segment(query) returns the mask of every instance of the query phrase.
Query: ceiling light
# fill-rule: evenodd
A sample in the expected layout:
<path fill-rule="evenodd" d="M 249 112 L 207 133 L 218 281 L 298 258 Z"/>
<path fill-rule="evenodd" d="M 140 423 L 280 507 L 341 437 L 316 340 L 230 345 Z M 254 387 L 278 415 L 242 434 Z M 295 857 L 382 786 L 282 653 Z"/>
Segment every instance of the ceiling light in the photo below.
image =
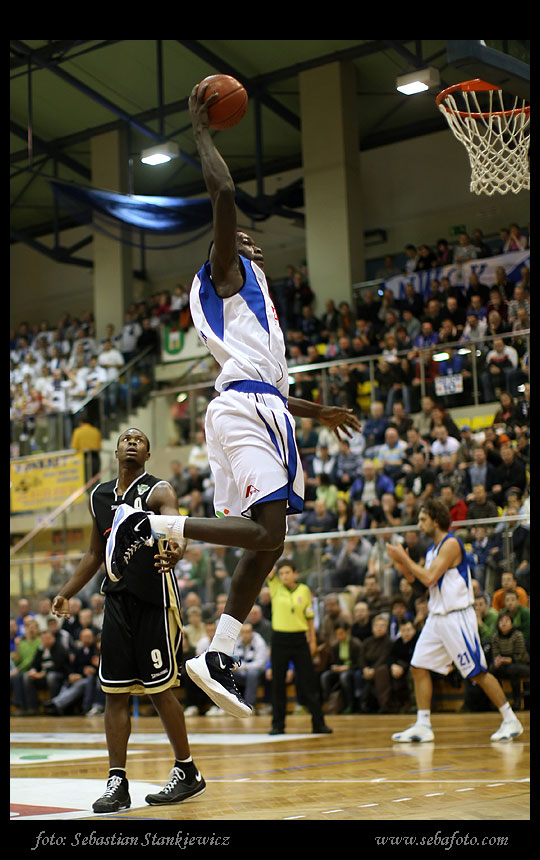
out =
<path fill-rule="evenodd" d="M 141 156 L 141 161 L 146 164 L 153 165 L 163 164 L 179 156 L 179 146 L 174 142 L 168 141 L 163 143 L 143 150 Z"/>
<path fill-rule="evenodd" d="M 414 71 L 397 77 L 396 84 L 396 89 L 406 95 L 410 95 L 425 91 L 440 84 L 440 75 L 438 70 L 432 66 L 427 68 Z"/>
<path fill-rule="evenodd" d="M 441 352 L 436 354 L 435 353 L 432 357 L 433 361 L 439 362 L 447 360 L 451 357 L 450 356 L 447 352 Z"/>

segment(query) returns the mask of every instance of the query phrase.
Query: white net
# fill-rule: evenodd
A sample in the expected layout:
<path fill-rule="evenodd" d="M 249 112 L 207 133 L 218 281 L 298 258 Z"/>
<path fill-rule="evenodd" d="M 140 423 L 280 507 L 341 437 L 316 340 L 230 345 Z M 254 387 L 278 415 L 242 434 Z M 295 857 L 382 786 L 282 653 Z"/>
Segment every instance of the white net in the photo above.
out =
<path fill-rule="evenodd" d="M 510 192 L 517 193 L 524 189 L 530 189 L 529 151 L 530 129 L 530 111 L 525 101 L 515 97 L 512 106 L 505 104 L 502 90 L 474 91 L 455 90 L 446 94 L 438 105 L 457 139 L 461 141 L 468 151 L 471 168 L 471 193 L 492 195 L 496 192 L 503 194 Z"/>

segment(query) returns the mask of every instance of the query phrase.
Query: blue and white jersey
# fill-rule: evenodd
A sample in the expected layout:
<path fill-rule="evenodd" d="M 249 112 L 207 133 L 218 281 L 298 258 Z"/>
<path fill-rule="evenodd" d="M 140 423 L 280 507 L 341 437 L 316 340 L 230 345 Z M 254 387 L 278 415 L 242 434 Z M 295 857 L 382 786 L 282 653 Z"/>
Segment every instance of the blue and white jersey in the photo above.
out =
<path fill-rule="evenodd" d="M 237 294 L 227 298 L 220 298 L 213 288 L 208 260 L 195 276 L 190 293 L 190 306 L 193 322 L 201 339 L 222 369 L 214 386 L 218 392 L 224 391 L 230 383 L 243 380 L 262 382 L 277 388 L 283 398 L 287 398 L 289 389 L 284 340 L 277 315 L 270 297 L 265 275 L 256 264 L 244 257 L 240 256 L 245 272 L 245 284 Z"/>
<path fill-rule="evenodd" d="M 472 580 L 470 570 L 466 560 L 466 552 L 461 540 L 454 535 L 448 533 L 438 545 L 433 544 L 427 549 L 425 567 L 429 569 L 434 558 L 438 553 L 444 541 L 451 537 L 458 541 L 462 550 L 462 560 L 458 566 L 448 569 L 429 590 L 428 608 L 430 613 L 436 615 L 444 615 L 457 610 L 462 610 L 474 605 L 474 595 L 472 587 Z"/>

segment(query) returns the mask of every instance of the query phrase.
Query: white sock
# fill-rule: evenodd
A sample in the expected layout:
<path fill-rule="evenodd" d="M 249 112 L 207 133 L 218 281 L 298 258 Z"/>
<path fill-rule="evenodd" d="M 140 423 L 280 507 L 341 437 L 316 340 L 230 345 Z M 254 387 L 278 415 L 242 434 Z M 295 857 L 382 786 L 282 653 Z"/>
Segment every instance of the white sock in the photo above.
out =
<path fill-rule="evenodd" d="M 430 714 L 430 710 L 417 710 L 417 723 L 426 726 L 431 727 Z"/>
<path fill-rule="evenodd" d="M 164 538 L 179 542 L 184 536 L 184 525 L 187 517 L 182 515 L 175 516 L 159 515 L 150 514 L 149 517 L 150 524 L 153 532 L 157 533 Z"/>
<path fill-rule="evenodd" d="M 230 615 L 223 613 L 220 618 L 216 630 L 216 631 L 208 650 L 222 652 L 232 656 L 235 644 L 240 634 L 242 623 Z"/>
<path fill-rule="evenodd" d="M 504 705 L 499 708 L 499 710 L 504 721 L 507 721 L 512 719 L 516 719 L 515 713 L 511 707 L 509 702 L 507 701 Z"/>

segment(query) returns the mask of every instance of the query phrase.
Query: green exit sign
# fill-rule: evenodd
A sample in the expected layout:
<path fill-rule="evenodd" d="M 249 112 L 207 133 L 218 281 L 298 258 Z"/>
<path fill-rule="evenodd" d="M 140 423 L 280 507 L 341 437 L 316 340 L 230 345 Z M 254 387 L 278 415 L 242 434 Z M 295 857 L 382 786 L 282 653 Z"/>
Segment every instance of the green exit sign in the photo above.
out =
<path fill-rule="evenodd" d="M 450 235 L 453 236 L 457 236 L 463 233 L 466 233 L 466 226 L 461 224 L 450 227 Z"/>

